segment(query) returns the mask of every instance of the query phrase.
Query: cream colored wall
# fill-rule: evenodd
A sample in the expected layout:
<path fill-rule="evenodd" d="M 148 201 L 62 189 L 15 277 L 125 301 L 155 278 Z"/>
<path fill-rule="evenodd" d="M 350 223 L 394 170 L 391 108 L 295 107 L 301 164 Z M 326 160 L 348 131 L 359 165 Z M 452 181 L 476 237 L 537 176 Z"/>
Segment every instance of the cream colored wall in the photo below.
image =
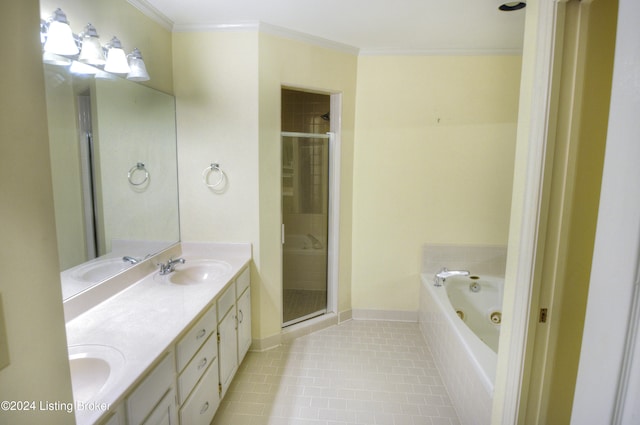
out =
<path fill-rule="evenodd" d="M 264 339 L 280 333 L 282 309 L 280 222 L 280 89 L 283 84 L 345 93 L 345 135 L 342 153 L 344 158 L 343 191 L 347 194 L 343 207 L 344 226 L 347 230 L 340 243 L 344 244 L 341 273 L 340 307 L 349 309 L 349 263 L 350 173 L 355 79 L 355 57 L 255 32 L 194 32 L 174 34 L 174 67 L 178 130 L 181 231 L 183 240 L 245 241 L 252 242 L 254 259 L 252 273 L 253 339 Z M 227 176 L 228 184 L 224 191 L 215 193 L 202 184 L 200 172 L 213 161 L 218 161 Z"/>
<path fill-rule="evenodd" d="M 417 309 L 421 245 L 425 243 L 492 244 L 503 245 L 507 242 L 515 141 L 521 58 L 517 56 L 446 57 L 442 56 L 360 56 L 358 66 L 355 145 L 354 163 L 352 303 L 354 309 L 368 309 L 413 311 Z"/>
<path fill-rule="evenodd" d="M 259 124 L 260 131 L 259 144 L 260 239 L 257 248 L 259 255 L 257 262 L 260 273 L 260 291 L 257 320 L 259 325 L 258 336 L 267 337 L 279 333 L 282 314 L 282 268 L 280 222 L 281 187 L 280 174 L 280 142 L 281 89 L 282 85 L 316 90 L 328 93 L 342 93 L 341 177 L 340 188 L 341 197 L 340 220 L 338 311 L 351 309 L 351 241 L 353 138 L 355 109 L 357 56 L 263 33 L 260 37 L 259 96 L 260 107 Z"/>
<path fill-rule="evenodd" d="M 173 93 L 172 42 L 172 33 L 147 17 L 125 0 L 103 0 L 97 1 L 75 0 L 40 0 L 40 17 L 47 20 L 56 8 L 61 8 L 66 14 L 74 33 L 81 33 L 88 22 L 92 23 L 98 32 L 101 41 L 104 45 L 115 35 L 122 43 L 124 50 L 128 53 L 136 47 L 141 51 L 151 80 L 142 84 L 155 88 L 166 93 Z"/>
<path fill-rule="evenodd" d="M 206 32 L 202 33 L 174 33 L 175 62 L 174 66 L 177 119 L 180 194 L 181 234 L 183 241 L 255 241 L 258 237 L 258 73 L 257 33 L 244 32 Z M 203 184 L 201 172 L 213 162 L 219 162 L 227 177 L 227 184 L 223 193 L 216 193 Z"/>
<path fill-rule="evenodd" d="M 3 62 L 0 92 L 0 189 L 2 196 L 0 219 L 4 225 L 0 253 L 4 266 L 0 284 L 10 359 L 10 365 L 0 371 L 0 400 L 33 401 L 37 404 L 35 411 L 12 411 L 0 410 L 0 423 L 13 425 L 54 424 L 66 425 L 74 423 L 74 416 L 64 411 L 40 411 L 40 401 L 68 402 L 72 400 L 59 275 L 47 130 L 43 70 L 41 61 L 39 39 L 32 33 L 38 26 L 38 0 L 22 0 L 3 4 L 3 12 L 0 16 L 0 37 L 11 42 L 3 44 L 1 57 L 10 59 Z"/>

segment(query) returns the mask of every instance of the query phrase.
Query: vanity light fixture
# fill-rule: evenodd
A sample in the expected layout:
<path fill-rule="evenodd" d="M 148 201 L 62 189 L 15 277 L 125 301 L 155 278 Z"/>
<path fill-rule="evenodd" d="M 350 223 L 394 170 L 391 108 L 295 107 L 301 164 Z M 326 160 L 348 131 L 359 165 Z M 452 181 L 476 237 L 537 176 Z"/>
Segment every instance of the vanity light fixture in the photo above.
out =
<path fill-rule="evenodd" d="M 78 60 L 78 61 L 87 64 L 95 66 L 101 66 L 105 65 L 106 61 L 103 49 L 100 43 L 98 34 L 94 26 L 89 22 L 85 27 L 84 31 L 80 35 L 82 46 Z"/>
<path fill-rule="evenodd" d="M 150 78 L 139 49 L 135 48 L 130 54 L 126 55 L 118 38 L 114 36 L 105 46 L 100 45 L 99 37 L 95 28 L 90 22 L 86 25 L 83 32 L 78 35 L 73 33 L 66 15 L 61 9 L 57 8 L 51 17 L 46 20 L 41 20 L 40 31 L 41 43 L 43 47 L 43 62 L 49 64 L 65 67 L 71 65 L 70 70 L 73 74 L 82 75 L 93 75 L 97 78 L 107 79 L 113 77 L 113 74 L 125 75 L 130 81 L 148 81 Z"/>
<path fill-rule="evenodd" d="M 51 18 L 41 25 L 41 37 L 46 37 L 44 44 L 44 51 L 49 53 L 68 56 L 78 55 L 79 51 L 78 45 L 76 43 L 66 15 L 60 8 L 57 8 Z"/>
<path fill-rule="evenodd" d="M 115 35 L 106 46 L 107 52 L 106 65 L 105 63 L 104 69 L 106 72 L 110 72 L 118 74 L 129 74 L 130 68 L 126 56 L 119 39 Z"/>
<path fill-rule="evenodd" d="M 97 74 L 100 70 L 86 63 L 78 61 L 72 61 L 71 65 L 69 69 L 69 72 L 75 75 L 93 75 Z"/>
<path fill-rule="evenodd" d="M 141 54 L 140 49 L 135 48 L 128 56 L 128 62 L 130 69 L 130 71 L 127 76 L 127 79 L 134 81 L 148 81 L 150 78 Z"/>

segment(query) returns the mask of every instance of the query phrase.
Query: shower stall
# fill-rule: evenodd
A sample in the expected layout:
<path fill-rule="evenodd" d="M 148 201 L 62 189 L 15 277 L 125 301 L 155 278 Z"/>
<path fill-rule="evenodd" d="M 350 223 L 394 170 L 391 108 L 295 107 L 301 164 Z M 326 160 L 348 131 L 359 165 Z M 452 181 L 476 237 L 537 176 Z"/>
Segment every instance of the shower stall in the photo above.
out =
<path fill-rule="evenodd" d="M 291 325 L 324 314 L 327 310 L 327 293 L 329 198 L 329 173 L 330 151 L 329 118 L 330 96 L 321 94 L 282 89 L 282 128 L 281 139 L 282 213 L 283 327 Z"/>

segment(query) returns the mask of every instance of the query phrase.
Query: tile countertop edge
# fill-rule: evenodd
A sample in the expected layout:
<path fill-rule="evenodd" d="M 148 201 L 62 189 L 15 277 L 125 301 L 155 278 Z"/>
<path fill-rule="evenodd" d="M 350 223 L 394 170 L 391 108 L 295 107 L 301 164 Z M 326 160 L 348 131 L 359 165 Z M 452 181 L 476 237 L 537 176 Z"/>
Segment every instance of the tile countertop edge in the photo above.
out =
<path fill-rule="evenodd" d="M 153 273 L 134 283 L 122 291 L 67 322 L 67 345 L 106 345 L 116 348 L 125 356 L 126 360 L 118 382 L 108 393 L 97 399 L 95 403 L 104 403 L 114 409 L 156 364 L 169 352 L 184 333 L 217 299 L 251 261 L 251 243 L 228 244 L 220 243 L 187 242 L 182 245 L 182 255 L 186 258 L 211 259 L 227 261 L 233 267 L 226 282 L 213 285 L 171 285 L 154 280 Z M 107 417 L 113 410 L 99 411 L 76 411 L 76 421 L 78 425 L 93 424 Z"/>

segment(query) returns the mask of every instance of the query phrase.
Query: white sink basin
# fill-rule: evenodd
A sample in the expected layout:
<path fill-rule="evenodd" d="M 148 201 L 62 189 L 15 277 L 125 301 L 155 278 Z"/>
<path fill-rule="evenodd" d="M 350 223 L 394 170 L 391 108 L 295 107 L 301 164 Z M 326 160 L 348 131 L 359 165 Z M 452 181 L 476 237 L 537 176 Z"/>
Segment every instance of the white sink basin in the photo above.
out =
<path fill-rule="evenodd" d="M 80 267 L 76 270 L 72 272 L 72 277 L 75 279 L 90 282 L 94 282 L 96 283 L 104 280 L 130 267 L 131 263 L 123 261 L 123 258 L 111 258 L 107 259 L 99 260 L 87 264 Z"/>
<path fill-rule="evenodd" d="M 176 265 L 175 271 L 165 277 L 173 284 L 184 285 L 207 283 L 215 283 L 227 278 L 232 268 L 230 264 L 224 261 L 216 260 L 195 260 L 191 261 L 187 260 L 185 264 Z"/>
<path fill-rule="evenodd" d="M 122 371 L 125 361 L 124 357 L 121 352 L 114 348 L 109 346 L 99 345 L 78 345 L 74 346 L 69 346 L 69 358 L 73 392 L 75 402 L 87 402 L 96 400 L 116 382 Z"/>

